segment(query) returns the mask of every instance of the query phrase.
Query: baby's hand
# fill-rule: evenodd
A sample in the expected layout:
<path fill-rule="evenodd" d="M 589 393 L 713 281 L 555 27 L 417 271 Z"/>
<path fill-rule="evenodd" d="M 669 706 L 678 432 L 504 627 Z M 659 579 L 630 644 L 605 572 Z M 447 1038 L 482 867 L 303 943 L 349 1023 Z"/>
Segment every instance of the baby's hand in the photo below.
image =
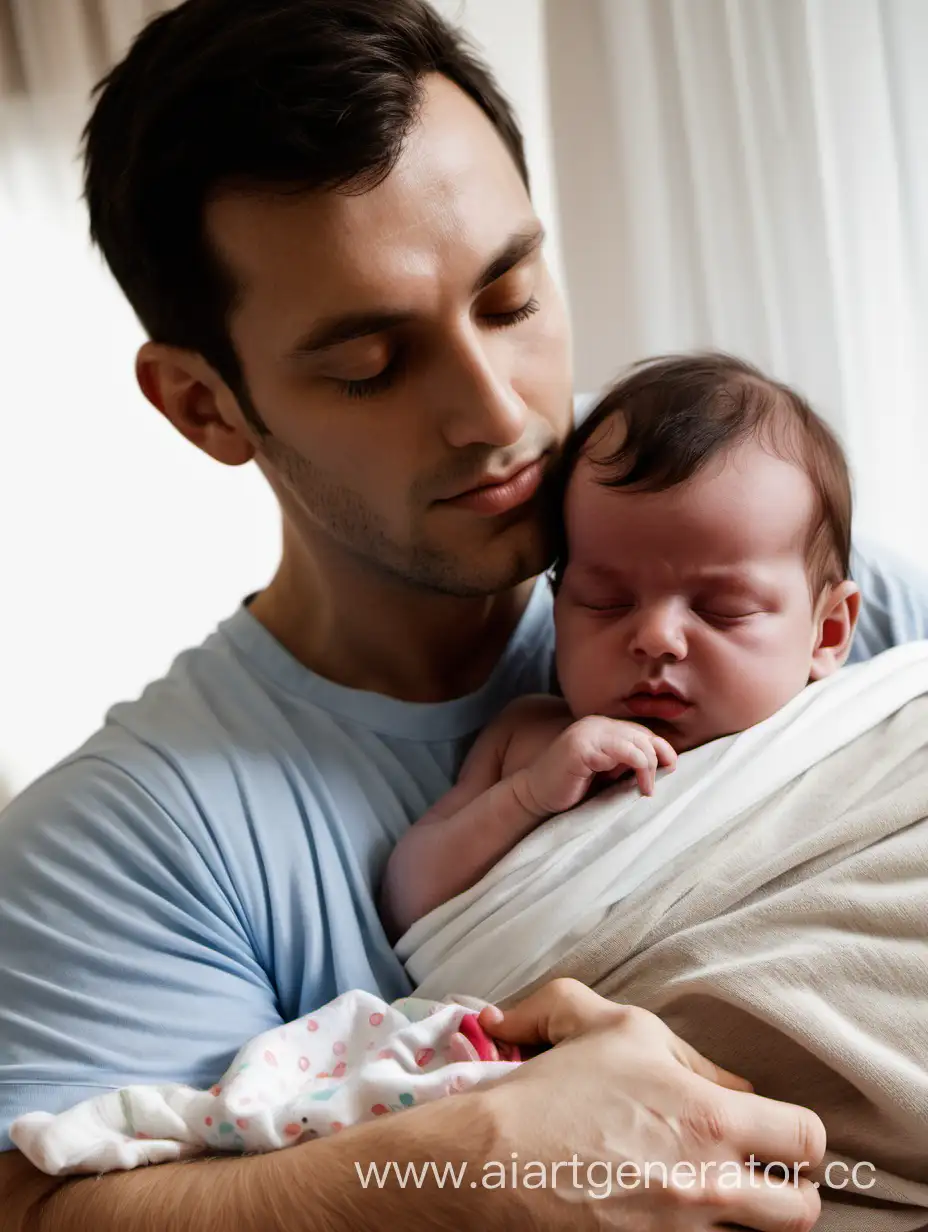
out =
<path fill-rule="evenodd" d="M 675 768 L 678 755 L 668 742 L 639 724 L 597 716 L 589 716 L 571 724 L 535 761 L 514 776 L 513 784 L 524 807 L 541 818 L 566 811 L 583 801 L 598 775 L 613 779 L 628 771 L 634 771 L 642 794 L 652 794 L 658 767 Z"/>

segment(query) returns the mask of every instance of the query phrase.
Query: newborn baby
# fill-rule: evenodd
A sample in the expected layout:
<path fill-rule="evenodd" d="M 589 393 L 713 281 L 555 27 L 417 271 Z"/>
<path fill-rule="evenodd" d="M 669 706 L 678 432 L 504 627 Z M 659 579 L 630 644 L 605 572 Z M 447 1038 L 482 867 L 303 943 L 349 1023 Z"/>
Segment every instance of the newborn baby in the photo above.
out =
<path fill-rule="evenodd" d="M 678 753 L 755 725 L 773 714 L 811 682 L 837 671 L 849 651 L 859 606 L 858 590 L 848 578 L 851 516 L 850 480 L 842 449 L 831 431 L 798 394 L 732 357 L 710 354 L 659 359 L 639 366 L 605 396 L 567 444 L 562 542 L 554 575 L 557 674 L 561 697 L 522 697 L 479 735 L 455 785 L 401 840 L 388 862 L 382 890 L 383 919 L 396 937 L 435 907 L 470 887 L 544 819 L 574 807 L 600 785 L 633 772 L 643 792 L 651 793 L 659 766 L 672 770 Z"/>

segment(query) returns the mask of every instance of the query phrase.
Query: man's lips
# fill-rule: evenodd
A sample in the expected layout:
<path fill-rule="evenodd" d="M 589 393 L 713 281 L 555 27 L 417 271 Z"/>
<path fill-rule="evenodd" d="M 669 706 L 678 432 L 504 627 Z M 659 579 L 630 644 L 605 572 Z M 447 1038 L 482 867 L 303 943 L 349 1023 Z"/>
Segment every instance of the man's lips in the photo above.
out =
<path fill-rule="evenodd" d="M 491 480 L 469 489 L 451 498 L 437 502 L 441 505 L 463 509 L 480 514 L 491 515 L 502 513 L 526 503 L 535 495 L 545 475 L 544 457 L 540 457 L 496 480 Z"/>
<path fill-rule="evenodd" d="M 630 713 L 638 717 L 661 719 L 671 721 L 679 718 L 691 708 L 691 704 L 672 688 L 656 689 L 649 686 L 635 690 L 625 698 L 623 704 Z"/>

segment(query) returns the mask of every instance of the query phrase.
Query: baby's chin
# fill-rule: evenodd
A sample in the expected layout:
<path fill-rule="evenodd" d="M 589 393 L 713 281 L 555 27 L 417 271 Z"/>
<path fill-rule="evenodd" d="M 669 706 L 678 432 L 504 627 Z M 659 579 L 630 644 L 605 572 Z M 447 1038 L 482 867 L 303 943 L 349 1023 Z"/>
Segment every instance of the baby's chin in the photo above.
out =
<path fill-rule="evenodd" d="M 652 717 L 640 717 L 636 716 L 631 721 L 644 727 L 666 740 L 678 754 L 707 741 L 704 739 L 696 739 L 687 735 L 677 725 L 670 721 Z"/>
<path fill-rule="evenodd" d="M 682 724 L 678 725 L 670 721 L 653 718 L 634 718 L 635 721 L 669 742 L 678 755 L 721 739 L 746 731 L 771 717 L 778 710 L 774 709 L 760 714 L 750 722 L 700 729 L 698 722 L 688 728 Z"/>
<path fill-rule="evenodd" d="M 708 731 L 695 729 L 688 731 L 684 728 L 670 721 L 651 717 L 636 717 L 633 721 L 645 727 L 668 742 L 676 753 L 680 754 L 734 733 L 731 729 Z"/>

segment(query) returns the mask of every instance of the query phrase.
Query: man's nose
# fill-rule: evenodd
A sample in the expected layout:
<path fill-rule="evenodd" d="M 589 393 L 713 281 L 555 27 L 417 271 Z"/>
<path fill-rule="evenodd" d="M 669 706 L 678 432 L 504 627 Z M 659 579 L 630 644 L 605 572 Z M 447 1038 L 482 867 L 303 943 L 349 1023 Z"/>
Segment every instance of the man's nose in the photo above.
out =
<path fill-rule="evenodd" d="M 444 437 L 455 449 L 476 445 L 504 447 L 517 443 L 525 433 L 530 412 L 511 386 L 504 348 L 495 347 L 493 340 L 485 341 L 477 329 L 471 328 L 449 348 L 438 376 L 439 386 L 436 391 L 436 405 L 441 408 Z"/>
<path fill-rule="evenodd" d="M 671 603 L 646 607 L 638 615 L 633 630 L 631 648 L 634 657 L 640 660 L 679 660 L 685 657 L 687 652 L 687 642 L 681 615 Z"/>

